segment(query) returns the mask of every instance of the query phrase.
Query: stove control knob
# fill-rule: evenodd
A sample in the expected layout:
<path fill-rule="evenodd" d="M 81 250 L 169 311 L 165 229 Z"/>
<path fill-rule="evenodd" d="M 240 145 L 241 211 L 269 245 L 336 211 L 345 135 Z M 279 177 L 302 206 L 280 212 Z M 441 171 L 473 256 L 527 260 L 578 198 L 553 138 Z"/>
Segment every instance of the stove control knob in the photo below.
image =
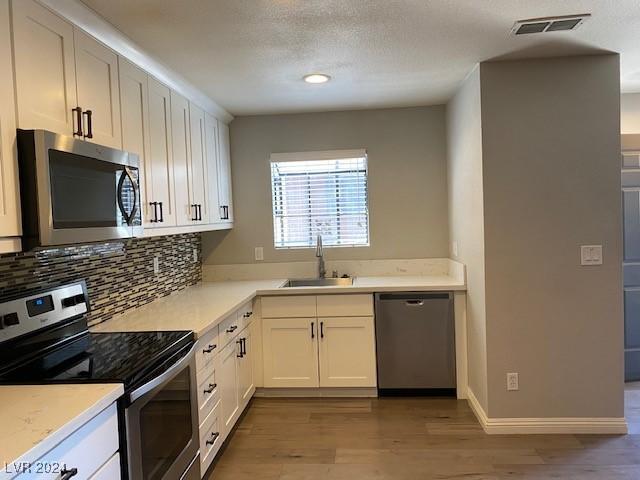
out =
<path fill-rule="evenodd" d="M 64 308 L 75 306 L 77 302 L 75 297 L 66 297 L 68 298 L 63 298 L 61 303 Z"/>
<path fill-rule="evenodd" d="M 11 313 L 4 315 L 3 320 L 3 322 L 2 322 L 5 327 L 18 325 L 20 323 L 19 320 L 17 313 Z"/>

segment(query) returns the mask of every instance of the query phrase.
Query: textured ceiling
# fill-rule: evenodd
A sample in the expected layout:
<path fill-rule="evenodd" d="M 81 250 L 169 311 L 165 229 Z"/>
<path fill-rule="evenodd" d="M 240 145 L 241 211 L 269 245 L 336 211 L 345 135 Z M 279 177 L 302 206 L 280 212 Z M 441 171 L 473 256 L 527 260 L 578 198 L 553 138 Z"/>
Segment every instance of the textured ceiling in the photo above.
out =
<path fill-rule="evenodd" d="M 640 91 L 640 0 L 81 0 L 150 53 L 188 79 L 234 115 L 436 104 L 445 102 L 476 63 L 487 59 L 583 53 L 590 49 L 621 52 L 623 91 Z M 594 17 L 576 31 L 514 37 L 509 32 L 516 19 L 591 12 Z M 301 81 L 302 76 L 312 72 L 325 72 L 334 78 L 325 85 L 308 85 Z"/>

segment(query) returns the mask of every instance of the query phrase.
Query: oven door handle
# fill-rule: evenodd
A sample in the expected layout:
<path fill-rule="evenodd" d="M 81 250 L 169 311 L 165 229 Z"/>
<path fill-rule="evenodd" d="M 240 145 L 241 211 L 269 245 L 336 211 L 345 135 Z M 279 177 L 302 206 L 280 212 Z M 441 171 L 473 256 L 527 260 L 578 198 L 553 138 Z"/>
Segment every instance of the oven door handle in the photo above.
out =
<path fill-rule="evenodd" d="M 141 397 L 172 378 L 176 373 L 184 368 L 184 366 L 191 362 L 196 350 L 196 345 L 194 344 L 186 354 L 177 362 L 160 375 L 152 380 L 136 389 L 129 394 L 129 401 L 132 403 Z"/>
<path fill-rule="evenodd" d="M 137 205 L 138 189 L 133 176 L 129 168 L 125 166 L 119 180 L 117 190 L 117 201 L 123 217 L 128 226 L 131 226 L 138 207 Z M 123 195 L 123 189 L 125 178 L 129 178 L 132 186 L 134 196 L 133 197 L 133 204 L 130 213 L 126 212 L 122 195 Z"/>

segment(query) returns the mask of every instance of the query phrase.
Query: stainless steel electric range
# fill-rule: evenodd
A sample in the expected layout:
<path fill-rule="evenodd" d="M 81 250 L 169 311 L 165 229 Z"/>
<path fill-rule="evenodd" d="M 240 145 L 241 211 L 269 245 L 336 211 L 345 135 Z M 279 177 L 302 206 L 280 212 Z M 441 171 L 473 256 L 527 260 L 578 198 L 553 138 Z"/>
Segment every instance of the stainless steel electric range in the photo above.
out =
<path fill-rule="evenodd" d="M 120 452 L 122 461 L 122 478 L 132 480 L 189 480 L 199 478 L 199 451 L 194 344 L 194 334 L 189 331 L 98 333 L 89 332 L 87 324 L 89 302 L 85 282 L 78 282 L 42 291 L 24 293 L 18 298 L 0 300 L 0 384 L 97 383 L 124 383 L 125 394 L 119 401 Z"/>

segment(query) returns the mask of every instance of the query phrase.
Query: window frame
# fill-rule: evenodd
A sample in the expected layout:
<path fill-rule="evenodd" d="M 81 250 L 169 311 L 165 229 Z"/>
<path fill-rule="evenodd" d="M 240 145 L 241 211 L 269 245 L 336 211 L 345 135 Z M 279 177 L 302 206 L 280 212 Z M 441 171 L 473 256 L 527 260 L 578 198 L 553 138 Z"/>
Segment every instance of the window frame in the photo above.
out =
<path fill-rule="evenodd" d="M 323 248 L 327 249 L 340 248 L 371 248 L 371 219 L 369 202 L 370 198 L 369 191 L 369 163 L 368 154 L 365 149 L 353 149 L 351 150 L 337 150 L 281 153 L 274 153 L 270 155 L 269 162 L 270 198 L 271 208 L 273 245 L 275 250 L 281 251 L 292 250 L 303 250 L 316 249 L 314 241 L 312 245 L 302 246 L 278 246 L 276 242 L 276 227 L 275 222 L 277 221 L 275 203 L 274 179 L 272 173 L 272 163 L 287 162 L 297 162 L 350 159 L 353 158 L 365 158 L 365 203 L 367 224 L 366 233 L 366 243 L 358 244 L 350 244 L 332 245 L 323 242 Z"/>

